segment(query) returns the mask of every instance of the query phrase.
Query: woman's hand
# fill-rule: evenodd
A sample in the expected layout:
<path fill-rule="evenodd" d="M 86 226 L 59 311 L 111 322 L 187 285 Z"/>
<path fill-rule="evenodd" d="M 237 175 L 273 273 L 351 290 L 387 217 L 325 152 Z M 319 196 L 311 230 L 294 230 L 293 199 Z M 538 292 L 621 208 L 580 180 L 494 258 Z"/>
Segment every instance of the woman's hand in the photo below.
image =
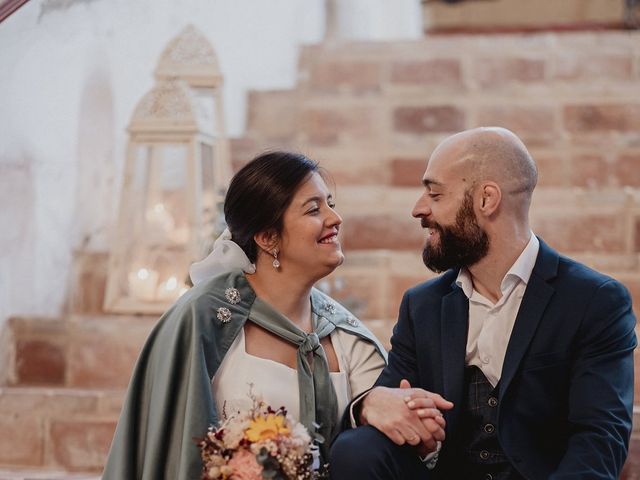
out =
<path fill-rule="evenodd" d="M 452 403 L 445 400 L 439 395 L 424 390 L 411 387 L 408 381 L 402 380 L 399 388 L 376 387 L 364 398 L 361 415 L 363 422 L 372 425 L 383 433 L 395 443 L 399 445 L 408 444 L 415 446 L 421 445 L 419 451 L 426 453 L 436 450 L 438 441 L 443 441 L 445 437 L 445 422 L 440 410 L 447 410 L 453 407 Z"/>

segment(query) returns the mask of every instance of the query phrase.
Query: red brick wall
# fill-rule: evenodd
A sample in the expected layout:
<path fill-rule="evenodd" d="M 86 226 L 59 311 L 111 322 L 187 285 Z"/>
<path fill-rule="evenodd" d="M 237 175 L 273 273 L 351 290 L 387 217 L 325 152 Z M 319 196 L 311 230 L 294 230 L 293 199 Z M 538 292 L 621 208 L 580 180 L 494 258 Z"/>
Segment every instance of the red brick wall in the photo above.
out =
<path fill-rule="evenodd" d="M 254 92 L 250 97 L 247 136 L 233 142 L 234 160 L 237 166 L 262 149 L 280 147 L 302 150 L 328 169 L 336 180 L 338 209 L 344 218 L 343 239 L 348 261 L 333 276 L 343 278 L 344 287 L 333 290 L 357 308 L 383 336 L 388 336 L 403 289 L 432 275 L 421 264 L 419 254 L 423 233 L 409 213 L 420 190 L 419 181 L 434 145 L 453 132 L 482 125 L 502 125 L 515 131 L 527 144 L 539 165 L 540 179 L 531 213 L 534 230 L 555 248 L 627 283 L 638 309 L 640 305 L 640 32 L 596 32 L 516 35 L 432 37 L 418 42 L 341 44 L 307 47 L 301 53 L 298 87 L 292 91 Z"/>

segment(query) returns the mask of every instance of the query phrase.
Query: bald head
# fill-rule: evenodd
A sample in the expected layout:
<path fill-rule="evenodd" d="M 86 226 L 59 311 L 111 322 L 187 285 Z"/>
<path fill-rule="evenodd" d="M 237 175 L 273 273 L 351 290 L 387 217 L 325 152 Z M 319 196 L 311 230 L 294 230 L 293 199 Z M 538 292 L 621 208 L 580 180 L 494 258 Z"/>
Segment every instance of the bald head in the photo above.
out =
<path fill-rule="evenodd" d="M 448 138 L 439 145 L 433 153 L 432 159 L 445 150 L 451 150 L 454 155 L 447 155 L 452 167 L 459 169 L 463 172 L 470 184 L 486 181 L 494 181 L 501 187 L 503 194 L 512 195 L 524 195 L 529 200 L 537 182 L 537 169 L 536 164 L 523 143 L 513 132 L 501 127 L 482 127 L 461 132 Z"/>

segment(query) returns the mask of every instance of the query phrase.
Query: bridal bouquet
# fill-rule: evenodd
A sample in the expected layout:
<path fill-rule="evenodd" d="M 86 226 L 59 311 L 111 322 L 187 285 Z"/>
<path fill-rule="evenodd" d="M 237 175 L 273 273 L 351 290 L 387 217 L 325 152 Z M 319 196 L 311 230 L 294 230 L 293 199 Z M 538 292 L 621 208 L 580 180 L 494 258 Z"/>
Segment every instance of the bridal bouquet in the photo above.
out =
<path fill-rule="evenodd" d="M 199 444 L 203 465 L 202 480 L 260 480 L 264 479 L 285 480 L 318 480 L 328 478 L 326 467 L 319 469 L 319 460 L 317 447 L 313 443 L 307 430 L 303 425 L 287 416 L 284 406 L 276 410 L 252 396 L 253 406 L 250 410 L 231 416 L 222 422 L 218 428 L 210 427 L 206 436 Z"/>

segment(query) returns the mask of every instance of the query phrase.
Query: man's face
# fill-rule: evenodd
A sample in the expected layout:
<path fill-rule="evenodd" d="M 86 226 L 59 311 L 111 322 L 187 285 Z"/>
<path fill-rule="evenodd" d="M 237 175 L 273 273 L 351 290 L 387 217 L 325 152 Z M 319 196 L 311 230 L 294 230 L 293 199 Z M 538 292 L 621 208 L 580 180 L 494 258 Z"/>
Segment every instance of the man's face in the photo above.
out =
<path fill-rule="evenodd" d="M 487 254 L 489 247 L 489 237 L 479 224 L 474 209 L 472 173 L 469 169 L 469 163 L 461 159 L 464 155 L 458 142 L 447 142 L 436 149 L 430 159 L 422 181 L 425 189 L 415 204 L 412 214 L 415 218 L 419 218 L 423 227 L 429 230 L 423 252 L 423 261 L 428 268 L 436 272 L 440 272 L 453 268 L 467 267 L 476 263 Z"/>
<path fill-rule="evenodd" d="M 425 265 L 431 270 L 438 273 L 454 268 L 459 268 L 473 265 L 487 254 L 489 246 L 489 239 L 486 233 L 479 225 L 473 209 L 473 198 L 470 192 L 466 191 L 462 202 L 457 210 L 454 223 L 450 225 L 444 225 L 437 222 L 431 217 L 421 217 L 422 226 L 429 229 L 429 234 L 422 252 L 422 258 Z"/>

